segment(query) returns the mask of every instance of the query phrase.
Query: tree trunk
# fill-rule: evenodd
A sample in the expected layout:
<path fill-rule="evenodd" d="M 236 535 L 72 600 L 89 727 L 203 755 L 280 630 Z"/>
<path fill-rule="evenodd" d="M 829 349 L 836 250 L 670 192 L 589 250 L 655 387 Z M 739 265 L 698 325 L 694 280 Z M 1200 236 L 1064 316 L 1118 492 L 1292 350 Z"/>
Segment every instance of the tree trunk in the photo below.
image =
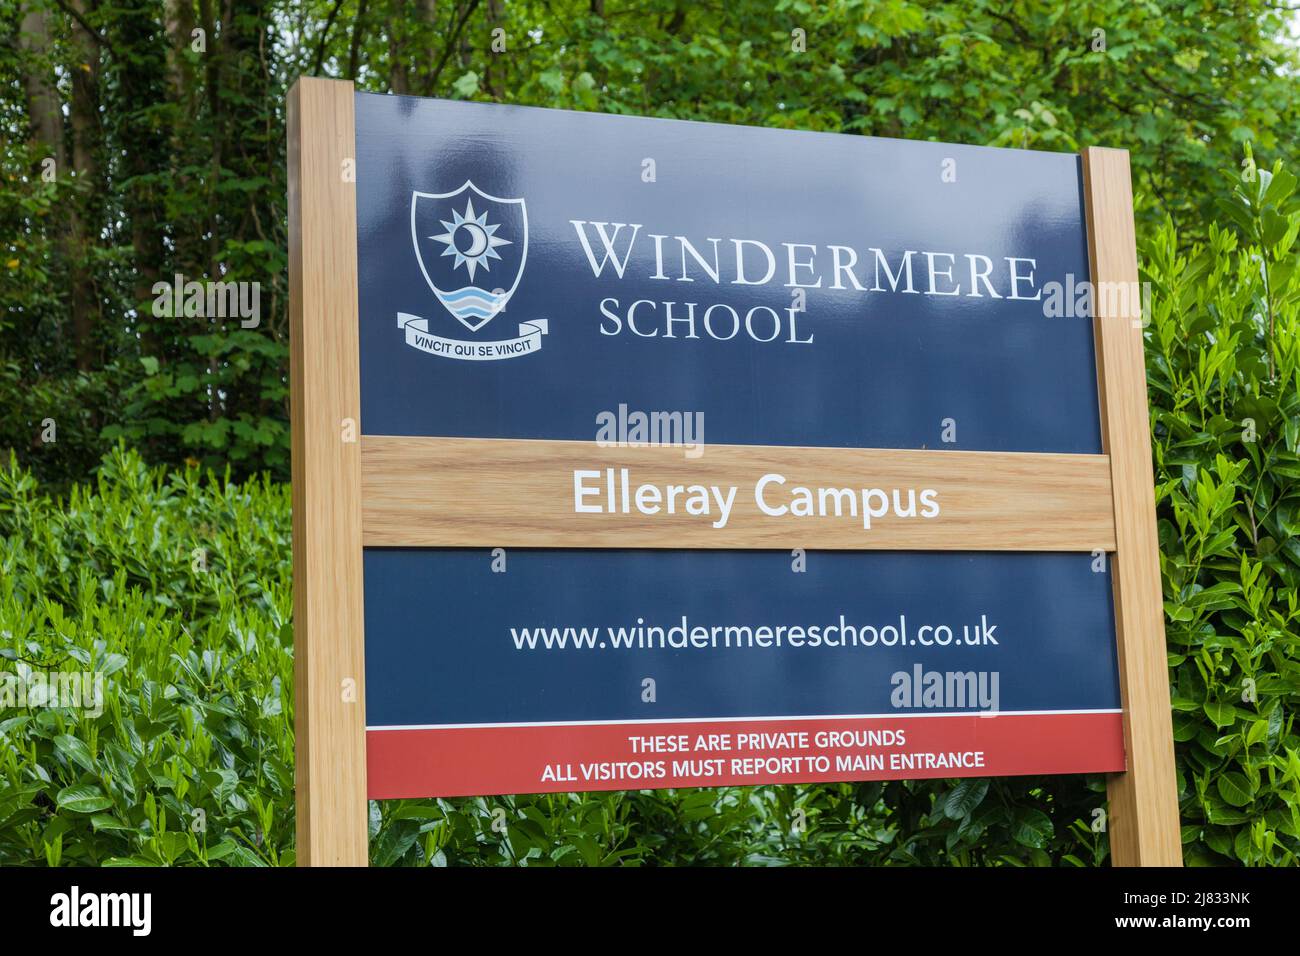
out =
<path fill-rule="evenodd" d="M 365 21 L 368 4 L 368 0 L 359 0 L 357 15 L 352 26 L 347 71 L 347 79 L 355 81 L 360 64 L 359 59 L 360 47 L 365 28 Z"/>
<path fill-rule="evenodd" d="M 207 138 L 194 135 L 196 129 L 202 129 L 204 120 L 196 93 L 198 81 L 197 70 L 187 54 L 195 40 L 194 32 L 198 26 L 191 0 L 166 0 L 164 19 L 168 53 L 167 60 L 168 92 L 176 120 L 170 140 L 170 161 L 174 195 L 190 197 L 196 185 L 192 174 L 185 171 L 198 163 L 195 141 Z M 201 236 L 204 230 L 198 216 L 179 213 L 173 224 L 171 268 L 167 273 L 180 272 L 188 275 L 202 271 L 204 258 Z M 208 45 L 213 40 L 204 24 L 202 58 L 206 58 Z M 157 354 L 157 337 L 151 336 L 145 344 L 149 354 Z M 199 204 L 186 202 L 181 208 L 192 208 Z"/>
<path fill-rule="evenodd" d="M 168 38 L 168 71 L 172 94 L 181 111 L 181 116 L 190 116 L 191 101 L 194 84 L 194 72 L 185 54 L 194 40 L 193 32 L 196 28 L 193 5 L 189 0 L 166 0 L 165 11 L 165 25 Z M 205 48 L 208 38 L 204 35 Z"/>
<path fill-rule="evenodd" d="M 77 178 L 77 192 L 69 201 L 69 242 L 71 254 L 71 306 L 77 367 L 86 371 L 98 364 L 94 338 L 99 316 L 99 300 L 89 262 L 90 237 L 98 220 L 99 199 L 103 192 L 97 161 L 102 134 L 99 116 L 100 51 L 98 38 L 87 33 L 80 24 L 72 26 L 69 50 L 72 96 L 69 113 L 72 138 L 72 165 Z M 84 0 L 73 0 L 73 7 L 84 21 L 91 8 Z"/>
<path fill-rule="evenodd" d="M 63 130 L 63 119 L 52 70 L 28 68 L 24 73 L 25 90 L 34 145 L 47 151 L 56 161 L 57 172 L 64 173 L 66 165 Z M 37 8 L 28 2 L 24 7 L 19 36 L 19 49 L 34 57 L 44 56 L 52 45 L 49 11 Z"/>
<path fill-rule="evenodd" d="M 125 147 L 121 175 L 133 181 L 123 194 L 122 203 L 129 224 L 135 280 L 132 289 L 132 301 L 138 313 L 144 348 L 148 354 L 159 354 L 158 325 L 168 319 L 154 319 L 150 314 L 153 285 L 160 280 L 166 255 L 166 217 L 159 180 L 170 171 L 169 138 L 145 110 L 166 99 L 168 86 L 166 77 L 167 45 L 150 4 L 118 2 L 110 25 L 114 48 L 124 51 L 123 56 L 113 58 L 120 134 Z"/>
<path fill-rule="evenodd" d="M 392 93 L 404 95 L 409 93 L 410 83 L 406 62 L 407 48 L 407 36 L 406 31 L 400 21 L 396 21 L 390 16 L 385 19 L 385 32 L 389 40 L 389 88 Z"/>

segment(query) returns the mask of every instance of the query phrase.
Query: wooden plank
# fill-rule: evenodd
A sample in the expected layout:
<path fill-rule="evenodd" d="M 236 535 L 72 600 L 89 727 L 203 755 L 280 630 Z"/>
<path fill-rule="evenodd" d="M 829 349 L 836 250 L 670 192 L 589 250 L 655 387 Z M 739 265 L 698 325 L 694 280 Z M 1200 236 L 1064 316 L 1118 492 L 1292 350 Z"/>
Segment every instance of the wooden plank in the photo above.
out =
<path fill-rule="evenodd" d="M 602 447 L 593 442 L 372 436 L 362 438 L 363 529 L 366 546 L 620 548 L 708 548 L 1110 551 L 1115 545 L 1109 462 L 1104 456 L 715 445 L 693 460 L 679 447 Z M 826 517 L 769 516 L 755 501 L 755 484 L 769 472 L 785 476 L 785 485 L 770 483 L 764 497 L 771 508 L 791 503 L 793 487 L 823 488 L 853 489 L 834 515 L 834 498 L 827 497 Z M 687 514 L 685 491 L 674 498 L 675 513 L 666 513 L 668 485 L 737 489 L 725 526 L 716 527 L 723 510 L 711 493 L 709 515 Z M 644 483 L 660 488 L 659 513 L 645 515 L 635 507 L 636 488 Z M 592 472 L 581 480 L 593 493 L 581 500 L 602 513 L 575 512 L 575 471 Z M 863 499 L 862 491 L 881 488 L 888 497 L 891 515 L 863 520 L 866 510 L 880 511 L 881 498 Z M 936 490 L 939 515 L 924 518 L 923 489 Z M 893 490 L 898 489 L 902 510 L 915 510 L 914 518 L 893 515 Z M 609 469 L 613 469 L 614 509 L 609 513 Z M 628 469 L 626 505 L 622 471 Z"/>
<path fill-rule="evenodd" d="M 353 84 L 305 77 L 295 83 L 288 97 L 288 137 L 291 370 L 297 854 L 298 865 L 366 865 L 368 856 L 368 818 L 365 776 L 364 689 L 359 442 L 345 442 L 345 421 L 360 422 L 355 185 L 343 177 L 344 161 L 355 157 Z"/>
<path fill-rule="evenodd" d="M 1181 865 L 1182 859 L 1154 500 L 1149 421 L 1128 151 L 1089 147 L 1083 153 L 1087 222 L 1096 315 L 1094 321 L 1104 451 L 1110 456 L 1117 540 L 1112 569 L 1121 694 L 1125 717 L 1126 773 L 1112 776 L 1108 784 L 1111 854 L 1114 865 Z"/>

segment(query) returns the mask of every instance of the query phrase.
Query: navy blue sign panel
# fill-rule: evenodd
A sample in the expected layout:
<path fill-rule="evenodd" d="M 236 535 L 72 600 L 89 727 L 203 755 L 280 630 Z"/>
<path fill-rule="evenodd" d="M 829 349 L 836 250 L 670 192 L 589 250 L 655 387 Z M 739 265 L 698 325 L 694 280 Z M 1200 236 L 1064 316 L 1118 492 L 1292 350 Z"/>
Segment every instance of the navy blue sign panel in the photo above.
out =
<path fill-rule="evenodd" d="M 969 711 L 1001 711 L 1119 709 L 1113 645 L 1098 649 L 1093 637 L 1110 632 L 1109 575 L 1091 573 L 1089 554 L 816 553 L 814 571 L 792 575 L 789 551 L 582 551 L 510 550 L 507 573 L 495 573 L 481 551 L 453 549 L 370 549 L 365 557 L 368 633 L 410 635 L 406 642 L 377 639 L 367 643 L 367 676 L 383 690 L 369 703 L 368 720 L 374 726 L 642 720 L 647 709 L 639 694 L 626 693 L 648 674 L 676 674 L 656 696 L 657 718 L 699 718 L 702 701 L 713 718 L 744 718 L 756 715 L 927 713 L 909 696 L 899 703 L 891 675 L 911 672 L 921 653 L 944 671 L 999 675 L 985 691 L 947 709 Z M 428 595 L 433 581 L 438 598 L 412 601 L 408 595 Z"/>
<path fill-rule="evenodd" d="M 702 425 L 699 443 L 1098 454 L 1101 439 L 1091 322 L 1047 307 L 1089 277 L 1079 159 L 1064 155 L 359 94 L 356 101 L 361 423 L 366 435 L 597 441 L 601 424 L 633 412 L 675 411 Z M 1124 765 L 1109 573 L 1091 554 L 754 551 L 496 550 L 368 548 L 364 557 L 369 794 L 386 797 L 1120 770 Z"/>
<path fill-rule="evenodd" d="M 1091 322 L 1080 318 L 1044 319 L 1043 295 L 1088 276 L 1078 156 L 359 94 L 356 113 L 362 429 L 367 434 L 591 440 L 598 409 L 685 409 L 703 413 L 712 443 L 905 448 L 940 447 L 940 421 L 956 418 L 956 446 L 968 450 L 1098 453 L 1100 436 Z"/>

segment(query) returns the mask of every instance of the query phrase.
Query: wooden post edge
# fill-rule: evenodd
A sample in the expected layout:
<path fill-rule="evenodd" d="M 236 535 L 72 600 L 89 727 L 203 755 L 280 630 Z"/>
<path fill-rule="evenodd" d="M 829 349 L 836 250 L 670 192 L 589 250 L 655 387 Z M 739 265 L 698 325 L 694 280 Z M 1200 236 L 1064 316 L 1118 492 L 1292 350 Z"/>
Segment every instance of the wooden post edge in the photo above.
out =
<path fill-rule="evenodd" d="M 1111 565 L 1127 770 L 1108 779 L 1109 828 L 1113 866 L 1180 866 L 1182 862 L 1180 827 L 1154 497 L 1154 483 L 1129 156 L 1126 150 L 1087 148 L 1081 153 L 1094 311 L 1094 326 L 1103 451 L 1110 456 L 1117 546 Z"/>

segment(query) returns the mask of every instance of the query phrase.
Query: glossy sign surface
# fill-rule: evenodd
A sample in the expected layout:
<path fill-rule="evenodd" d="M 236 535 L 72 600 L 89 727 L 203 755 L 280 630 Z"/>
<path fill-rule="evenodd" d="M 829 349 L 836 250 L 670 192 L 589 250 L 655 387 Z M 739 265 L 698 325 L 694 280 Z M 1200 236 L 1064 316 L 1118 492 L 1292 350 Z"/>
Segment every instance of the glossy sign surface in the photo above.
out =
<path fill-rule="evenodd" d="M 698 445 L 751 444 L 1098 454 L 1100 441 L 1091 321 L 1067 315 L 1088 268 L 1077 156 L 734 127 L 361 94 L 356 97 L 362 429 L 367 434 L 635 442 L 638 413 L 679 431 L 650 437 Z M 520 551 L 368 549 L 365 562 L 369 792 L 379 797 L 1116 770 L 1124 767 L 1109 575 L 1089 554 L 797 553 L 791 551 Z"/>
<path fill-rule="evenodd" d="M 361 315 L 362 430 L 370 434 L 591 440 L 599 410 L 677 410 L 703 413 L 708 442 L 902 448 L 942 447 L 941 421 L 954 419 L 958 449 L 1093 453 L 1101 450 L 1091 324 L 1083 318 L 1044 318 L 1041 296 L 1048 282 L 1082 281 L 1088 275 L 1078 156 L 760 129 L 360 94 L 357 98 L 357 178 Z M 505 360 L 468 361 L 436 356 L 407 345 L 397 315 L 423 318 L 431 335 L 458 342 L 488 343 L 519 338 L 519 324 L 546 320 L 539 350 Z M 469 208 L 506 241 L 470 273 L 440 238 Z M 475 331 L 444 305 L 433 289 L 514 290 L 502 310 Z M 989 260 L 989 282 L 970 283 L 970 255 Z M 463 252 L 478 248 L 479 227 L 452 230 Z M 1019 280 L 1013 301 L 1008 259 L 1015 259 Z M 473 185 L 442 203 L 420 196 L 452 192 Z M 600 226 L 613 243 L 607 262 Z M 601 270 L 596 276 L 583 234 Z"/>

